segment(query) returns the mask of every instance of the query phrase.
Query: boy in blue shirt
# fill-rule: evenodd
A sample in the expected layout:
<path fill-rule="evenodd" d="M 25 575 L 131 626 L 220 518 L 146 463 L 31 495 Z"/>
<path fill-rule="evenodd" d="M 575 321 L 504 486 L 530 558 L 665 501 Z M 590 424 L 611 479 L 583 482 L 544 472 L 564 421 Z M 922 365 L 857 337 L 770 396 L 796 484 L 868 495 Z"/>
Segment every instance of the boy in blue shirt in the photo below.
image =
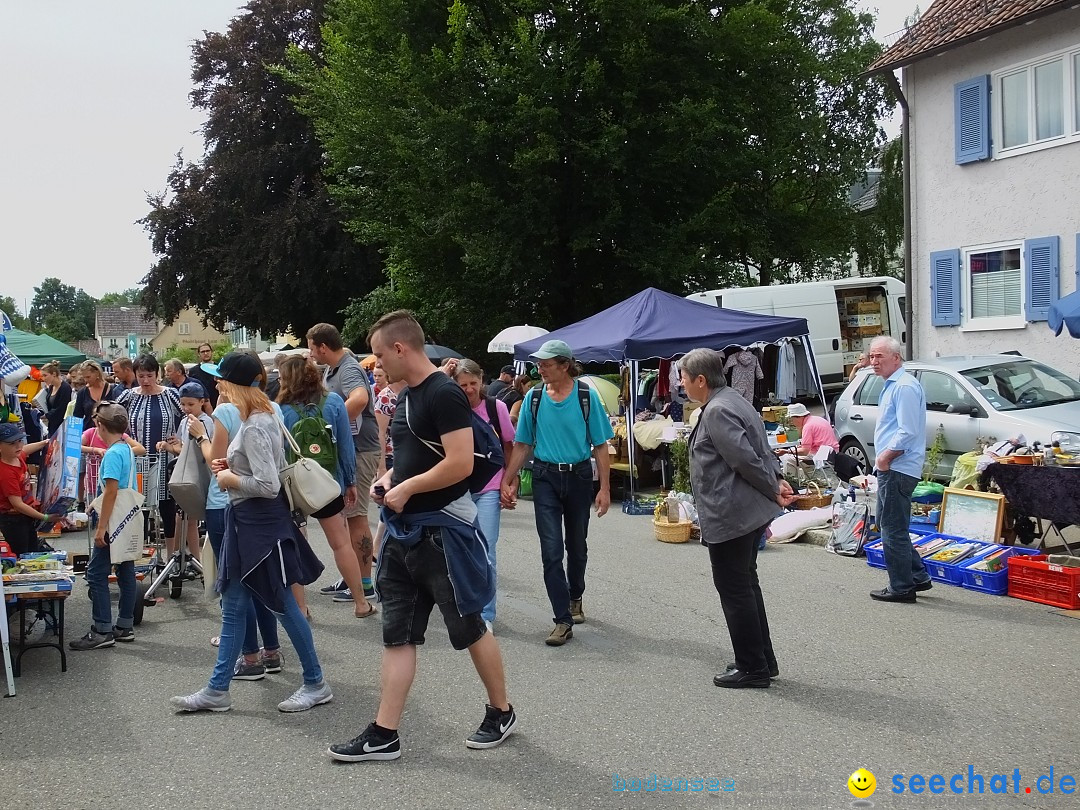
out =
<path fill-rule="evenodd" d="M 122 438 L 129 425 L 126 409 L 118 404 L 105 402 L 98 407 L 94 420 L 99 436 L 107 447 L 101 462 L 99 476 L 99 493 L 103 496 L 94 537 L 94 546 L 86 574 L 92 601 L 93 626 L 86 635 L 69 643 L 71 649 L 77 652 L 115 646 L 115 641 L 134 642 L 133 621 L 135 602 L 137 595 L 134 562 L 129 560 L 115 565 L 120 595 L 116 625 L 113 625 L 109 589 L 109 574 L 113 566 L 107 530 L 120 489 L 131 488 L 134 481 L 134 453 Z"/>

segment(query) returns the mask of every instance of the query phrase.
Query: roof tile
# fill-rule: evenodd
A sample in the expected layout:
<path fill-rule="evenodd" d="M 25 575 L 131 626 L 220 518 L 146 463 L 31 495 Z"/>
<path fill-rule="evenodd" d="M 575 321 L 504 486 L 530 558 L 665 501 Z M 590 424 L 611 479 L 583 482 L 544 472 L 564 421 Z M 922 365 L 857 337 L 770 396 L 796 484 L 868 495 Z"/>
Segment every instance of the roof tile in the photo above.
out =
<path fill-rule="evenodd" d="M 133 333 L 140 336 L 154 336 L 160 331 L 156 320 L 147 321 L 144 316 L 142 307 L 137 305 L 128 307 L 97 307 L 95 317 L 95 331 L 98 336 L 108 336 L 125 335 Z"/>
<path fill-rule="evenodd" d="M 999 30 L 1021 24 L 1032 18 L 1068 8 L 1075 0 L 936 0 L 919 20 L 914 24 L 868 68 L 868 73 L 875 73 L 900 67 L 937 53 L 960 45 L 969 40 L 984 37 Z"/>

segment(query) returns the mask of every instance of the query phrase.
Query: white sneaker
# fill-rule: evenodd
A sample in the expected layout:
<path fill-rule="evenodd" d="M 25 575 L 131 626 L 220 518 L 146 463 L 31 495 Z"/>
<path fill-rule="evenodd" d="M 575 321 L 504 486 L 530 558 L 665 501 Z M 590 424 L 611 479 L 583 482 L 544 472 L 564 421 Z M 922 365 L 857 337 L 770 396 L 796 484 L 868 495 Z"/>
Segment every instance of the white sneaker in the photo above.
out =
<path fill-rule="evenodd" d="M 304 685 L 294 692 L 290 697 L 278 704 L 278 709 L 283 712 L 300 712 L 308 710 L 316 706 L 330 702 L 334 697 L 329 685 L 324 681 L 317 685 Z"/>
<path fill-rule="evenodd" d="M 228 691 L 219 692 L 206 687 L 191 695 L 171 697 L 169 704 L 177 710 L 184 712 L 210 711 L 215 712 L 223 712 L 231 710 L 231 698 Z"/>

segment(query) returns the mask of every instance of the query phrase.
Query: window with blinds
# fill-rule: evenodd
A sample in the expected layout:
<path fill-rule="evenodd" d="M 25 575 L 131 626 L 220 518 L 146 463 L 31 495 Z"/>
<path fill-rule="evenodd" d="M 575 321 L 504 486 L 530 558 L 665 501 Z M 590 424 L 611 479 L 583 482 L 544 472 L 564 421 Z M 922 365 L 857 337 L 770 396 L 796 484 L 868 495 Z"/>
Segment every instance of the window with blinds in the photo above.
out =
<path fill-rule="evenodd" d="M 980 318 L 1019 316 L 1022 312 L 1023 274 L 1021 264 L 1021 246 L 968 254 L 968 273 L 970 288 L 970 303 L 969 318 L 975 319 Z"/>

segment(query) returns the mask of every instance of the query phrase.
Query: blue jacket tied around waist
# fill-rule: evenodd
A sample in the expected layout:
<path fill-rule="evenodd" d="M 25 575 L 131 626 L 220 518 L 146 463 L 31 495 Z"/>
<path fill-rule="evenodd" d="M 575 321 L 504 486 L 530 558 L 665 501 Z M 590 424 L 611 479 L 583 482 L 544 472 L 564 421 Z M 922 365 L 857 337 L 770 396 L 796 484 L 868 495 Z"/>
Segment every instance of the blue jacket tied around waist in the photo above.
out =
<path fill-rule="evenodd" d="M 230 505 L 226 511 L 226 523 L 216 585 L 217 592 L 222 592 L 227 581 L 237 580 L 274 613 L 283 615 L 285 591 L 294 583 L 305 585 L 313 583 L 322 573 L 324 566 L 311 549 L 306 539 L 292 520 L 284 493 L 280 491 L 276 498 L 251 498 Z"/>
<path fill-rule="evenodd" d="M 476 506 L 469 495 L 465 495 L 438 511 L 402 514 L 394 512 L 386 507 L 382 508 L 381 517 L 386 526 L 387 538 L 395 540 L 406 546 L 413 546 L 421 541 L 423 528 L 436 527 L 441 529 L 443 548 L 450 580 L 454 590 L 459 614 L 463 616 L 480 612 L 494 597 L 496 588 L 495 575 L 487 557 L 487 542 L 478 526 Z M 383 558 L 381 554 L 377 565 L 381 566 Z"/>

